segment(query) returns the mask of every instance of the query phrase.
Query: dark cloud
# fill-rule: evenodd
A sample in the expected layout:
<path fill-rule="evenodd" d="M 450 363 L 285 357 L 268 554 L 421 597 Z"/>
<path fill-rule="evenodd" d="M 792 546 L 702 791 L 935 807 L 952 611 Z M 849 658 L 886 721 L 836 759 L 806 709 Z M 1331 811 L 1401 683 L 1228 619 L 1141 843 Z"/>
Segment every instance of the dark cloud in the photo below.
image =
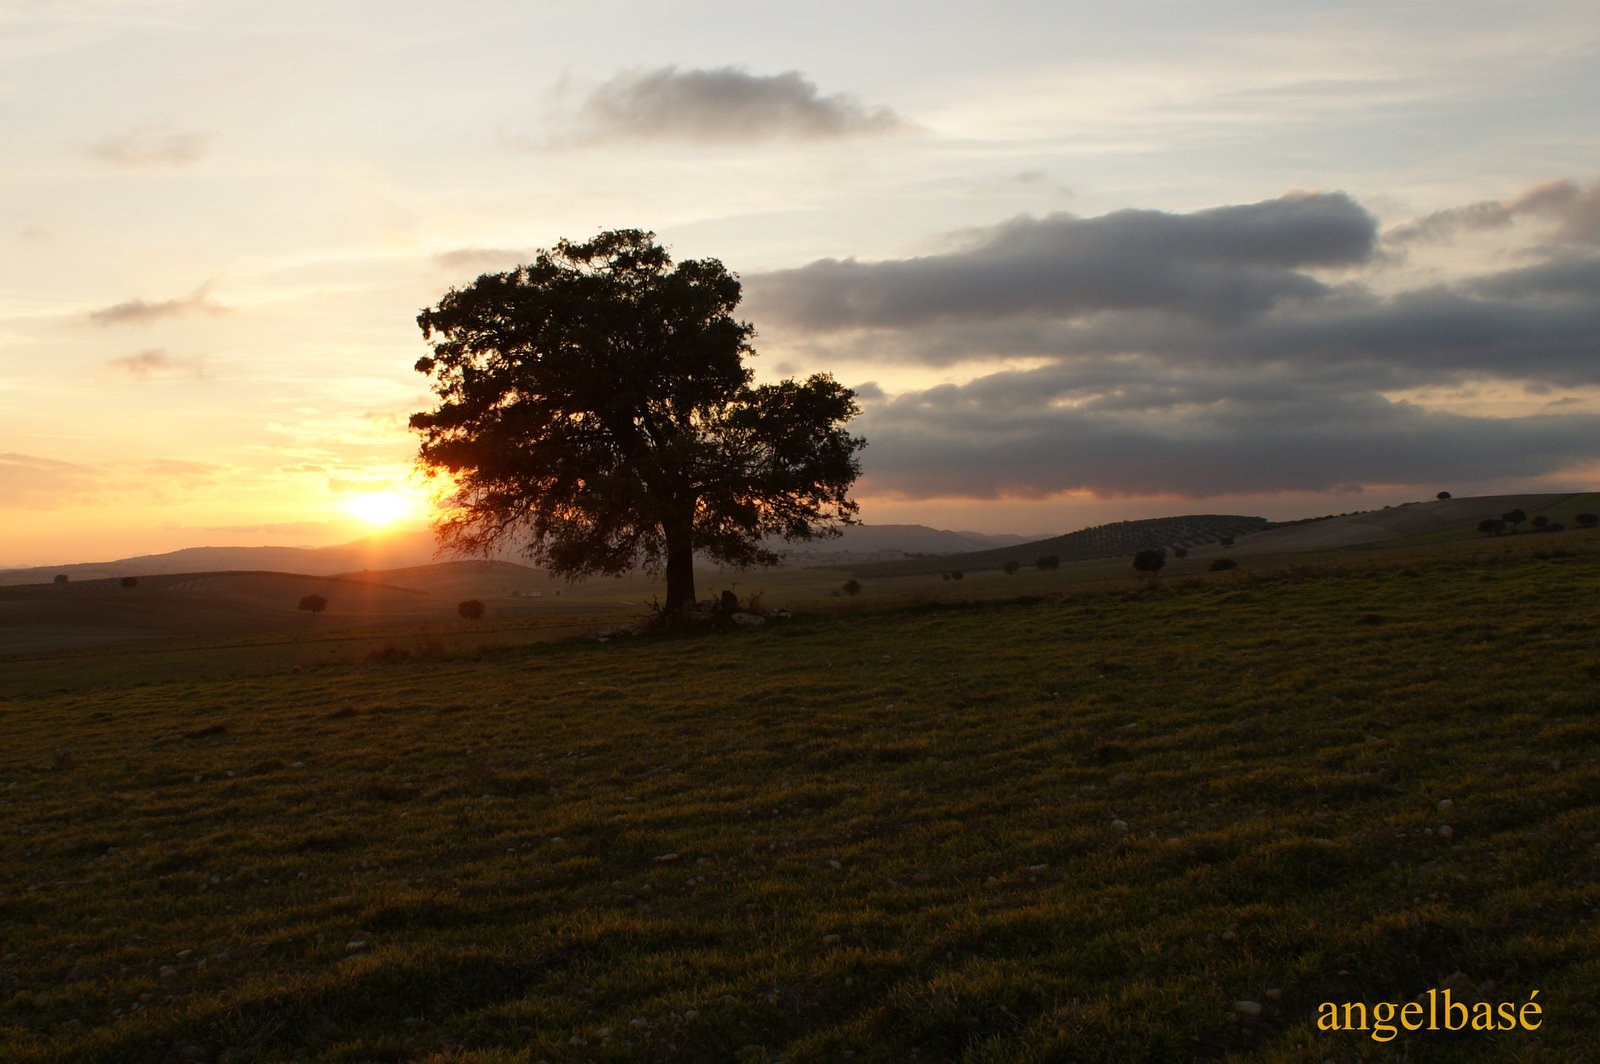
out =
<path fill-rule="evenodd" d="M 1550 474 L 1600 457 L 1600 415 L 1580 414 L 1495 418 L 1432 412 L 1372 395 L 1330 397 L 1310 388 L 1283 390 L 1216 387 L 1210 401 L 1200 401 L 1195 389 L 1181 389 L 1181 405 L 1156 385 L 1141 403 L 1068 405 L 1020 379 L 1000 383 L 993 380 L 910 395 L 868 411 L 854 427 L 871 441 L 861 491 L 910 497 L 1041 498 L 1059 492 L 1087 491 L 1099 496 L 1173 494 L 1193 498 L 1242 494 L 1342 490 L 1351 485 L 1456 483 Z"/>
<path fill-rule="evenodd" d="M 984 232 L 964 250 L 918 258 L 872 263 L 827 259 L 798 269 L 747 277 L 752 306 L 767 316 L 818 333 L 861 327 L 896 328 L 939 319 L 992 319 L 1030 314 L 1051 318 L 1073 318 L 1105 311 L 1162 309 L 1217 324 L 1239 321 L 1267 311 L 1284 300 L 1314 300 L 1329 294 L 1328 285 L 1302 271 L 1309 268 L 1354 266 L 1370 261 L 1376 247 L 1376 219 L 1345 194 L 1296 194 L 1261 203 L 1180 214 L 1131 209 L 1087 220 L 1065 213 L 1015 219 Z"/>
<path fill-rule="evenodd" d="M 88 148 L 90 155 L 104 162 L 121 167 L 176 166 L 192 164 L 202 159 L 218 136 L 214 133 L 194 131 L 175 133 L 155 133 L 146 131 L 104 139 Z"/>
<path fill-rule="evenodd" d="M 931 366 L 1025 359 L 1033 368 L 1003 370 L 969 381 L 876 398 L 855 425 L 870 441 L 862 490 L 913 497 L 1040 497 L 1066 491 L 1201 496 L 1538 477 L 1600 461 L 1600 418 L 1575 403 L 1550 404 L 1540 415 L 1510 418 L 1431 411 L 1388 396 L 1495 380 L 1534 395 L 1600 385 L 1600 257 L 1573 243 L 1536 245 L 1515 260 L 1526 265 L 1450 284 L 1381 293 L 1362 284 L 1360 270 L 1381 266 L 1372 216 L 1345 195 L 1311 195 L 1182 215 L 1130 210 L 1087 220 L 1063 216 L 1012 221 L 980 233 L 963 250 L 897 263 L 826 262 L 747 279 L 767 341 L 818 360 Z M 1586 194 L 1559 182 L 1522 198 L 1562 224 L 1576 226 Z M 1310 272 L 1324 267 L 1344 271 L 1338 284 Z"/>
<path fill-rule="evenodd" d="M 110 368 L 124 372 L 140 380 L 156 375 L 185 374 L 203 378 L 205 374 L 204 363 L 200 358 L 184 358 L 174 357 L 164 349 L 148 349 L 132 355 L 109 360 L 107 364 Z"/>
<path fill-rule="evenodd" d="M 653 70 L 621 72 L 594 91 L 582 104 L 577 115 L 578 130 L 569 140 L 582 143 L 619 139 L 688 141 L 699 143 L 729 143 L 776 139 L 817 140 L 902 133 L 914 128 L 886 107 L 868 108 L 847 94 L 821 96 L 817 86 L 796 70 L 774 75 L 755 75 L 732 67 L 704 70 L 682 70 L 669 66 Z"/>
<path fill-rule="evenodd" d="M 227 313 L 231 309 L 211 299 L 209 293 L 212 283 L 208 282 L 189 296 L 154 302 L 136 299 L 90 312 L 87 316 L 88 321 L 99 326 L 108 326 L 128 324 L 146 324 L 166 318 L 187 316 L 194 313 L 213 314 Z"/>

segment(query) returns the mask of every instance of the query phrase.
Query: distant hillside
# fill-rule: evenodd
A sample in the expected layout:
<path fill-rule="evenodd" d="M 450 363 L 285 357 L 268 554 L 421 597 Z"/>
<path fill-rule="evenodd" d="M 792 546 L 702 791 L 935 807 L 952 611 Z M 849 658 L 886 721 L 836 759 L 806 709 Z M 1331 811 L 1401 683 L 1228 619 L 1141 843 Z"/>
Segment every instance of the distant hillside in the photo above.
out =
<path fill-rule="evenodd" d="M 319 548 L 287 547 L 194 547 L 166 553 L 107 561 L 0 570 L 0 585 L 49 583 L 63 573 L 73 582 L 176 573 L 231 571 L 270 571 L 323 575 L 423 566 L 444 560 L 438 556 L 432 531 L 422 530 L 375 535 L 346 544 Z M 790 564 L 813 565 L 844 557 L 862 561 L 877 557 L 898 557 L 906 553 L 955 553 L 1026 541 L 1026 537 L 938 530 L 920 525 L 860 525 L 847 528 L 842 538 L 792 544 L 776 541 L 773 547 L 791 556 Z M 521 562 L 515 551 L 506 550 L 495 555 L 500 561 Z"/>
<path fill-rule="evenodd" d="M 927 574 L 956 569 L 975 571 L 1000 568 L 1009 561 L 1032 566 L 1039 557 L 1056 556 L 1062 563 L 1128 555 L 1144 549 L 1163 547 L 1190 547 L 1214 543 L 1227 536 L 1242 536 L 1268 528 L 1266 518 L 1236 515 L 1187 515 L 1175 517 L 1118 522 L 1089 528 L 1061 536 L 987 550 L 853 565 L 855 575 L 879 577 Z"/>
<path fill-rule="evenodd" d="M 975 532 L 940 530 L 921 525 L 887 524 L 848 526 L 838 538 L 791 543 L 772 541 L 770 546 L 784 554 L 786 564 L 804 566 L 834 565 L 898 559 L 908 555 L 946 554 L 998 548 L 1029 542 L 1029 537 L 1017 535 L 993 535 Z"/>

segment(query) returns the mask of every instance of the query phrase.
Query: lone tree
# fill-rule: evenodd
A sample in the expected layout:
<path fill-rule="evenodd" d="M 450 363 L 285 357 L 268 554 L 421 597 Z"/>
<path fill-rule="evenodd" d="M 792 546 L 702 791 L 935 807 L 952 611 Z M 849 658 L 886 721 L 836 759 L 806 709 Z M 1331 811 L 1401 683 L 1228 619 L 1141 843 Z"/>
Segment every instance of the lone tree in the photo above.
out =
<path fill-rule="evenodd" d="M 1600 516 L 1589 512 L 1575 514 L 1574 519 L 1579 526 L 1585 528 L 1593 528 L 1600 523 Z"/>
<path fill-rule="evenodd" d="M 1481 519 L 1477 526 L 1478 531 L 1487 535 L 1499 535 L 1505 530 L 1507 523 L 1503 518 L 1490 518 Z"/>
<path fill-rule="evenodd" d="M 1014 559 L 1006 561 L 1002 566 L 1002 570 L 1008 575 L 1014 575 L 1020 568 L 1020 563 Z"/>
<path fill-rule="evenodd" d="M 1133 556 L 1132 567 L 1137 571 L 1148 572 L 1157 577 L 1166 563 L 1165 551 L 1157 549 L 1146 549 L 1138 552 Z"/>
<path fill-rule="evenodd" d="M 1447 501 L 1452 498 L 1452 494 L 1448 491 L 1439 491 L 1435 497 L 1437 501 Z"/>
<path fill-rule="evenodd" d="M 667 573 L 666 615 L 695 602 L 694 554 L 736 566 L 775 565 L 779 558 L 762 537 L 806 540 L 838 534 L 842 525 L 856 523 L 857 504 L 848 496 L 865 442 L 842 428 L 858 411 L 853 392 L 826 375 L 755 386 L 745 363 L 754 329 L 733 317 L 741 285 L 716 259 L 672 261 L 650 232 L 621 229 L 580 244 L 564 240 L 529 264 L 453 289 L 417 320 L 434 353 L 416 362 L 439 398 L 438 409 L 413 414 L 410 425 L 421 437 L 418 465 L 427 476 L 446 476 L 453 489 L 436 529 L 445 547 L 466 555 L 509 543 L 558 575 L 618 574 L 636 566 Z"/>
<path fill-rule="evenodd" d="M 325 610 L 329 601 L 323 596 L 316 594 L 308 594 L 299 601 L 298 609 L 316 615 Z"/>
<path fill-rule="evenodd" d="M 462 619 L 475 620 L 481 619 L 485 613 L 485 605 L 481 600 L 471 599 L 458 603 L 458 614 Z"/>
<path fill-rule="evenodd" d="M 1521 508 L 1515 508 L 1502 514 L 1500 519 L 1511 526 L 1513 533 L 1517 532 L 1516 526 L 1527 520 L 1527 516 Z"/>

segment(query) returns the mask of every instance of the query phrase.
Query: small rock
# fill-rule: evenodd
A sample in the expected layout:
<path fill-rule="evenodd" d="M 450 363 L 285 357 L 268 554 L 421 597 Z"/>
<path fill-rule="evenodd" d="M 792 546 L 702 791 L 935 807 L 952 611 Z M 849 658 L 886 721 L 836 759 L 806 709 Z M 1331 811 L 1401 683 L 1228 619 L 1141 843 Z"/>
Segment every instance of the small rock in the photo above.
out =
<path fill-rule="evenodd" d="M 1438 836 L 1446 841 L 1453 839 L 1453 829 L 1450 825 L 1446 824 L 1440 826 L 1437 830 Z"/>
<path fill-rule="evenodd" d="M 178 972 L 177 967 L 170 965 L 164 965 L 160 967 L 158 975 L 159 979 L 163 981 L 170 981 L 176 979 Z"/>
<path fill-rule="evenodd" d="M 1260 1016 L 1263 1010 L 1263 1006 L 1258 1002 L 1251 1000 L 1239 1000 L 1234 1003 L 1234 1011 L 1240 1015 L 1252 1018 Z"/>
<path fill-rule="evenodd" d="M 1269 1000 L 1277 1001 L 1282 999 L 1282 990 L 1278 988 L 1270 988 L 1265 991 L 1264 996 Z"/>
<path fill-rule="evenodd" d="M 742 627 L 756 627 L 765 624 L 765 617 L 760 615 L 742 612 L 732 614 L 730 618 L 733 623 Z"/>
<path fill-rule="evenodd" d="M 1111 827 L 1118 832 L 1126 833 L 1129 829 L 1129 825 L 1124 821 L 1120 819 L 1115 819 L 1111 821 Z"/>
<path fill-rule="evenodd" d="M 1450 799 L 1446 798 L 1441 800 L 1437 803 L 1437 810 L 1441 813 L 1448 813 L 1454 809 L 1454 802 Z"/>
<path fill-rule="evenodd" d="M 658 863 L 667 863 L 675 861 L 679 859 L 679 854 L 675 852 L 671 852 L 655 857 L 653 860 Z"/>
<path fill-rule="evenodd" d="M 825 934 L 821 940 L 826 944 L 830 944 L 838 942 L 841 937 L 837 934 Z"/>
<path fill-rule="evenodd" d="M 368 943 L 364 941 L 351 941 L 346 943 L 345 950 L 346 954 L 351 954 L 363 951 L 367 948 Z"/>
<path fill-rule="evenodd" d="M 692 1022 L 698 1019 L 700 1014 L 697 1009 L 688 1009 L 683 1014 L 683 1019 L 687 1022 Z"/>
<path fill-rule="evenodd" d="M 1225 929 L 1220 936 L 1223 942 L 1234 942 L 1237 938 L 1236 932 L 1232 929 Z"/>

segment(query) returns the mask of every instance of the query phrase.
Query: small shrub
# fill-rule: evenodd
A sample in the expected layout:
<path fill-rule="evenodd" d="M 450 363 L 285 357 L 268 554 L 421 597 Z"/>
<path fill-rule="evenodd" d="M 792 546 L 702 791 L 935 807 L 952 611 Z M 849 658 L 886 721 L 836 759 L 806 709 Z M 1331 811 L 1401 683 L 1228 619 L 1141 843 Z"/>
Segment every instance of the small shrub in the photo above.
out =
<path fill-rule="evenodd" d="M 1056 555 L 1038 557 L 1035 563 L 1036 569 L 1042 571 L 1059 569 L 1060 563 L 1060 558 Z"/>
<path fill-rule="evenodd" d="M 58 574 L 53 578 L 53 583 L 58 586 L 66 586 L 70 580 L 66 574 Z"/>
<path fill-rule="evenodd" d="M 1593 513 L 1586 512 L 1575 515 L 1574 519 L 1578 526 L 1585 528 L 1593 528 L 1600 524 L 1600 516 Z"/>
<path fill-rule="evenodd" d="M 1186 547 L 1178 546 L 1173 548 L 1173 552 L 1174 556 L 1180 559 L 1187 558 L 1189 552 Z"/>
<path fill-rule="evenodd" d="M 1137 571 L 1158 575 L 1161 569 L 1166 563 L 1165 552 L 1158 549 L 1146 549 L 1138 552 L 1133 556 L 1132 567 Z"/>
<path fill-rule="evenodd" d="M 1507 522 L 1502 518 L 1491 518 L 1482 519 L 1477 526 L 1477 531 L 1487 535 L 1499 535 L 1504 532 Z"/>
<path fill-rule="evenodd" d="M 316 594 L 308 594 L 300 600 L 297 608 L 315 615 L 319 614 L 327 608 L 328 600 L 323 596 Z"/>
<path fill-rule="evenodd" d="M 482 601 L 475 599 L 469 599 L 459 603 L 457 610 L 460 617 L 469 620 L 479 620 L 485 615 L 485 607 Z"/>
<path fill-rule="evenodd" d="M 1440 491 L 1435 495 L 1436 500 L 1443 501 L 1449 500 L 1453 497 L 1449 491 Z"/>
<path fill-rule="evenodd" d="M 137 587 L 138 581 L 136 577 L 131 576 L 127 576 L 122 578 L 121 577 L 120 586 L 124 588 L 133 588 Z"/>
<path fill-rule="evenodd" d="M 862 586 L 856 579 L 852 578 L 844 583 L 841 589 L 843 593 L 850 596 L 854 596 L 860 593 Z"/>
<path fill-rule="evenodd" d="M 1548 517 L 1543 515 L 1539 515 L 1532 518 L 1530 522 L 1531 526 L 1535 529 L 1543 531 L 1547 528 L 1550 522 Z"/>
<path fill-rule="evenodd" d="M 950 579 L 958 581 L 964 579 L 964 572 L 961 570 L 952 570 L 949 574 Z"/>
<path fill-rule="evenodd" d="M 1238 569 L 1238 563 L 1233 558 L 1217 558 L 1212 561 L 1209 566 L 1209 571 L 1216 572 Z"/>
<path fill-rule="evenodd" d="M 1006 561 L 1002 567 L 1003 571 L 1008 575 L 1014 575 L 1020 568 L 1020 563 L 1014 559 Z"/>

